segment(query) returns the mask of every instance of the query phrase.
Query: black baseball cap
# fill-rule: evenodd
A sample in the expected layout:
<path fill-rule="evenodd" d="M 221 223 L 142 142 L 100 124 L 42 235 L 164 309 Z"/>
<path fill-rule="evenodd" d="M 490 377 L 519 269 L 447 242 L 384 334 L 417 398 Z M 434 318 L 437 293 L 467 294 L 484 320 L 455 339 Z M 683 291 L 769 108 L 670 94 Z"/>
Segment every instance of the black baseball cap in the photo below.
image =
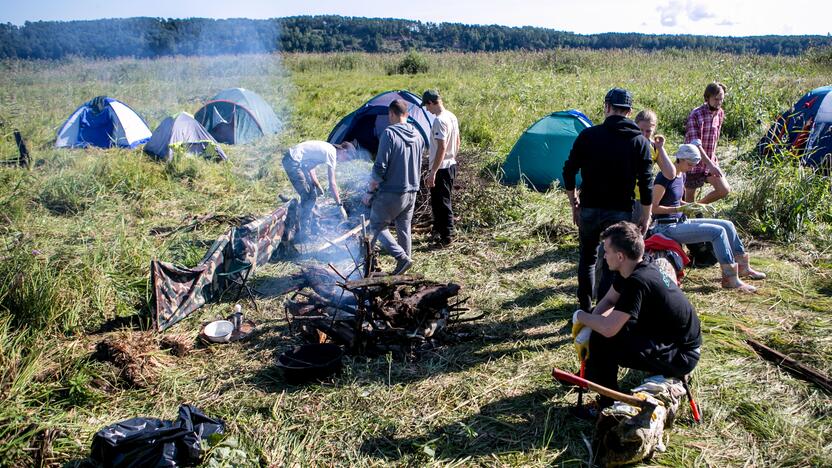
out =
<path fill-rule="evenodd" d="M 436 102 L 441 98 L 437 90 L 430 89 L 423 92 L 422 98 L 423 106 L 428 102 Z"/>
<path fill-rule="evenodd" d="M 622 88 L 614 88 L 609 90 L 605 97 L 605 101 L 604 102 L 616 107 L 628 108 L 628 109 L 632 108 L 633 98 L 630 92 Z"/>

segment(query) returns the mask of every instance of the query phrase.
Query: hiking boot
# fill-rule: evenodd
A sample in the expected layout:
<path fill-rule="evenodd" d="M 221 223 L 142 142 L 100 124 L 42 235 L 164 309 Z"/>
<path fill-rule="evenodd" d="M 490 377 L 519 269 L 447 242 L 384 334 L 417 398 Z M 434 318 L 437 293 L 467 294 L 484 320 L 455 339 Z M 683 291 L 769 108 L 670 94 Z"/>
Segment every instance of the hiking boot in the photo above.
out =
<path fill-rule="evenodd" d="M 738 266 L 736 262 L 731 264 L 721 264 L 722 277 L 721 282 L 723 288 L 730 289 L 737 289 L 743 292 L 750 293 L 756 293 L 757 288 L 742 281 L 738 275 Z"/>
<path fill-rule="evenodd" d="M 749 260 L 749 254 L 747 253 L 736 256 L 738 267 L 738 275 L 743 278 L 748 278 L 754 280 L 761 280 L 766 278 L 768 276 L 766 274 L 755 270 L 750 267 Z"/>
<path fill-rule="evenodd" d="M 401 259 L 397 261 L 395 268 L 390 275 L 395 276 L 404 274 L 408 270 L 409 270 L 413 263 L 409 257 L 406 256 Z"/>

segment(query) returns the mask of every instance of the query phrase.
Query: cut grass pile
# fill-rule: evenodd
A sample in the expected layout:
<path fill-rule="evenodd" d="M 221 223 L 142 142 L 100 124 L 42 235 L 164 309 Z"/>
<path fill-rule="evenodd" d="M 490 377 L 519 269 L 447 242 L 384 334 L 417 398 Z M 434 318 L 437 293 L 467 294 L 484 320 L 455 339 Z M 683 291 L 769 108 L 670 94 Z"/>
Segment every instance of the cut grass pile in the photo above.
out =
<path fill-rule="evenodd" d="M 219 462 L 232 456 L 238 465 L 543 465 L 587 463 L 592 426 L 568 415 L 576 393 L 552 383 L 551 367 L 577 368 L 566 324 L 575 305 L 577 238 L 564 195 L 498 186 L 487 170 L 503 158 L 522 131 L 545 113 L 575 107 L 600 121 L 602 96 L 616 84 L 634 90 L 638 107 L 656 108 L 671 146 L 681 142 L 683 119 L 698 104 L 704 84 L 715 78 L 728 84 L 726 136 L 721 145 L 730 182 L 738 192 L 719 207 L 725 213 L 752 208 L 756 217 L 742 224 L 754 264 L 770 274 L 757 295 L 745 296 L 719 288 L 717 269 L 692 270 L 684 285 L 702 320 L 705 344 L 702 362 L 694 374 L 694 389 L 704 412 L 704 425 L 694 426 L 686 417 L 671 433 L 667 451 L 654 460 L 663 465 L 832 465 L 831 397 L 760 359 L 744 343 L 744 326 L 755 338 L 832 374 L 829 218 L 813 215 L 788 243 L 750 237 L 775 209 L 780 193 L 800 194 L 791 186 L 755 199 L 755 168 L 737 156 L 748 152 L 771 115 L 828 78 L 827 69 L 809 59 L 679 52 L 555 51 L 545 53 L 427 54 L 429 74 L 387 74 L 405 55 L 298 55 L 57 62 L 7 62 L 2 64 L 0 114 L 28 138 L 35 161 L 32 171 L 0 167 L 0 466 L 59 465 L 86 457 L 93 432 L 106 425 L 138 415 L 172 419 L 180 403 L 187 402 L 227 421 L 233 440 L 208 455 Z M 415 271 L 437 281 L 457 281 L 486 320 L 459 326 L 475 338 L 443 347 L 409 363 L 390 356 L 347 358 L 344 374 L 321 386 L 287 387 L 274 367 L 275 356 L 297 343 L 283 319 L 282 296 L 260 298 L 260 312 L 246 311 L 260 328 L 249 341 L 223 346 L 198 346 L 180 358 L 155 348 L 139 355 L 159 360 L 152 386 L 126 386 L 120 368 L 92 356 L 99 341 L 140 334 L 149 312 L 148 267 L 153 258 L 194 266 L 227 223 L 205 223 L 192 230 L 170 231 L 207 213 L 226 219 L 271 211 L 279 193 L 292 194 L 278 161 L 282 148 L 304 139 L 323 139 L 338 120 L 377 93 L 390 89 L 438 88 L 461 121 L 464 153 L 458 194 L 459 240 L 450 249 L 432 250 L 421 236 L 415 239 Z M 219 164 L 186 157 L 166 166 L 131 150 L 52 150 L 55 128 L 82 102 L 101 93 L 120 98 L 149 119 L 151 126 L 179 110 L 192 111 L 221 88 L 247 86 L 265 97 L 287 123 L 285 132 L 250 145 L 226 147 L 231 162 Z M 208 305 L 170 331 L 193 341 L 202 321 L 227 315 L 233 304 Z M 283 262 L 270 265 L 256 274 L 257 289 L 272 290 L 297 266 Z M 343 188 L 356 197 L 364 163 L 339 166 Z M 4 156 L 16 150 L 6 137 L 0 144 Z M 640 381 L 634 372 L 623 379 L 626 386 Z"/>

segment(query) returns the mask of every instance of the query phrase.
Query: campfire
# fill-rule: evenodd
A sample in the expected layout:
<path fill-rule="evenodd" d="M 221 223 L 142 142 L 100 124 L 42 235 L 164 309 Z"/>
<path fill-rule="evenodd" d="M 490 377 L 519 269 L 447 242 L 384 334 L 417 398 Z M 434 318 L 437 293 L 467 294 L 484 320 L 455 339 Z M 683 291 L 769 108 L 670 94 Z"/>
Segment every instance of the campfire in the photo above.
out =
<path fill-rule="evenodd" d="M 354 233 L 360 240 L 360 258 L 363 262 L 356 261 L 353 271 L 345 275 L 331 263 L 324 267 L 317 265 L 304 265 L 296 276 L 296 290 L 287 301 L 285 307 L 287 318 L 292 327 L 310 342 L 333 342 L 343 346 L 347 352 L 354 354 L 380 354 L 391 352 L 401 355 L 411 355 L 433 347 L 440 341 L 448 325 L 481 318 L 460 318 L 467 309 L 464 305 L 468 298 L 459 299 L 460 285 L 453 283 L 439 283 L 414 275 L 387 276 L 379 271 L 375 251 L 370 245 L 366 230 Z"/>

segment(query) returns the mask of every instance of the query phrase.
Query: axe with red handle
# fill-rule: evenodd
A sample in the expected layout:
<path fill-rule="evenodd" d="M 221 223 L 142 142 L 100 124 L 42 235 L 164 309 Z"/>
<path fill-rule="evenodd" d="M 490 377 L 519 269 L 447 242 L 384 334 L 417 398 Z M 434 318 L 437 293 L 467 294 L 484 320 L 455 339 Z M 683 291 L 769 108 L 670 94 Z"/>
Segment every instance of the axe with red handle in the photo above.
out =
<path fill-rule="evenodd" d="M 655 407 L 655 403 L 635 397 L 635 396 L 623 393 L 597 384 L 554 367 L 552 375 L 557 380 L 579 386 L 579 387 L 591 390 L 599 394 L 621 402 L 629 404 L 633 406 L 644 408 L 650 408 Z"/>

